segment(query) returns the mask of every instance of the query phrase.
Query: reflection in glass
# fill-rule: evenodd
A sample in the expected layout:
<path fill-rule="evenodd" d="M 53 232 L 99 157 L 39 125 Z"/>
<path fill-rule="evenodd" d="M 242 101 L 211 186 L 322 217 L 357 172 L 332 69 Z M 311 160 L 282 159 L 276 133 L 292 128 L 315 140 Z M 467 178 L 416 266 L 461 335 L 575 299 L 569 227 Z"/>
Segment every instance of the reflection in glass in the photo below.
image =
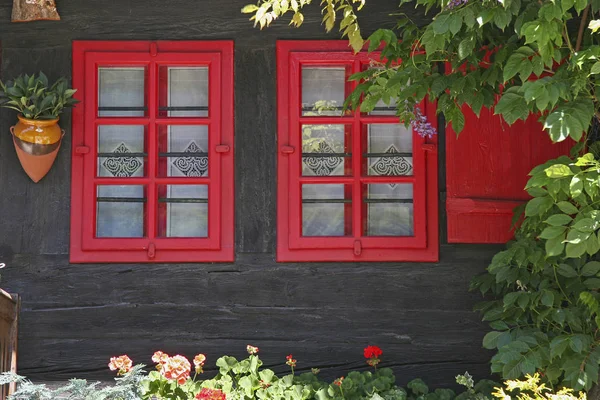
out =
<path fill-rule="evenodd" d="M 98 69 L 98 116 L 103 117 L 137 117 L 146 115 L 145 88 L 145 78 L 146 72 L 144 67 L 103 67 Z"/>
<path fill-rule="evenodd" d="M 338 116 L 342 115 L 342 110 L 346 94 L 346 87 L 347 73 L 346 67 L 302 67 L 302 115 L 328 115 Z"/>
<path fill-rule="evenodd" d="M 413 199 L 413 188 L 412 184 L 370 184 L 365 186 L 366 194 L 365 203 L 367 204 L 366 229 L 366 235 L 371 236 L 414 236 Z"/>
<path fill-rule="evenodd" d="M 159 236 L 166 237 L 208 237 L 208 185 L 158 185 L 159 203 Z"/>
<path fill-rule="evenodd" d="M 100 125 L 98 128 L 98 176 L 105 177 L 135 177 L 144 176 L 146 154 L 145 153 L 145 127 L 136 125 Z"/>
<path fill-rule="evenodd" d="M 97 187 L 97 206 L 96 229 L 96 236 L 100 238 L 105 237 L 132 238 L 144 236 L 145 193 L 143 185 L 117 186 L 101 185 Z"/>
<path fill-rule="evenodd" d="M 177 67 L 161 66 L 159 75 L 161 78 L 166 77 L 167 82 L 158 86 L 167 88 L 167 93 L 160 93 L 159 115 L 163 117 L 208 117 L 209 96 L 208 71 L 208 67 Z"/>
<path fill-rule="evenodd" d="M 305 176 L 335 176 L 351 174 L 351 126 L 339 125 L 303 125 L 302 130 L 302 144 L 303 150 L 302 167 L 302 174 Z"/>
<path fill-rule="evenodd" d="M 204 125 L 172 125 L 168 126 L 159 126 L 159 176 L 188 177 L 204 177 L 208 176 L 209 161 L 208 148 L 208 126 Z"/>
<path fill-rule="evenodd" d="M 303 236 L 344 236 L 352 234 L 351 211 L 351 185 L 337 184 L 306 184 L 302 186 L 302 232 Z"/>
<path fill-rule="evenodd" d="M 413 137 L 412 130 L 406 127 L 402 124 L 371 124 L 366 126 L 367 134 L 367 143 L 368 175 L 383 176 L 409 176 L 413 174 L 413 159 L 412 155 L 413 147 L 412 139 Z"/>

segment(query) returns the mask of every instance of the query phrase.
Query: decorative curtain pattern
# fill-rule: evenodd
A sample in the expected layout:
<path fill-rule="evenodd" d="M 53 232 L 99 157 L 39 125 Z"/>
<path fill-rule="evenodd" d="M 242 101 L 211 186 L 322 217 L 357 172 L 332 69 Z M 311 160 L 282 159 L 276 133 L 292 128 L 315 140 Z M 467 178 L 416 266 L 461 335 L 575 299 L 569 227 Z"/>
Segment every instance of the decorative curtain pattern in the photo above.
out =
<path fill-rule="evenodd" d="M 12 18 L 12 22 L 26 22 L 40 20 L 60 20 L 60 17 L 57 11 L 56 5 L 54 0 L 13 0 Z"/>

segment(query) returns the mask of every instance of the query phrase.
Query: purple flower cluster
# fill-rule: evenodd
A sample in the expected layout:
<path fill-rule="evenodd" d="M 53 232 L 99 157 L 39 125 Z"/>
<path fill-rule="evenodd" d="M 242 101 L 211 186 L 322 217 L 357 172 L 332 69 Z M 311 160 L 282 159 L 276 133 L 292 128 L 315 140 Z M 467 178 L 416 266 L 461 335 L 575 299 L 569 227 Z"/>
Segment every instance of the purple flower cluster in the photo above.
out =
<path fill-rule="evenodd" d="M 430 123 L 425 115 L 423 115 L 419 107 L 415 107 L 414 110 L 415 115 L 415 119 L 411 123 L 413 129 L 419 136 L 429 138 L 431 138 L 438 133 L 435 128 Z"/>
<path fill-rule="evenodd" d="M 450 0 L 450 1 L 446 7 L 446 10 L 450 10 L 460 6 L 468 3 L 469 0 Z"/>

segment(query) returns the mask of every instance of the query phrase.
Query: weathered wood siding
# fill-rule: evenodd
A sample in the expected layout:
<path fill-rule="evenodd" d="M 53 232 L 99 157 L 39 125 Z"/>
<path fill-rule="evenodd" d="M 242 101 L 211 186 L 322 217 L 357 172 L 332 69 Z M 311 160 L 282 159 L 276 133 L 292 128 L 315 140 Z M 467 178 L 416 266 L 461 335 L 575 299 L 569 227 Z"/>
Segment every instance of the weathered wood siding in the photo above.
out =
<path fill-rule="evenodd" d="M 110 378 L 106 366 L 109 356 L 128 353 L 135 361 L 149 363 L 150 354 L 157 349 L 192 356 L 199 351 L 208 354 L 210 366 L 223 353 L 244 356 L 246 343 L 259 346 L 267 365 L 283 371 L 284 356 L 293 352 L 301 371 L 313 366 L 322 367 L 326 378 L 342 375 L 350 368 L 366 368 L 361 351 L 367 343 L 382 346 L 384 365 L 394 367 L 403 382 L 419 376 L 438 386 L 452 383 L 454 376 L 467 370 L 479 376 L 487 375 L 489 353 L 482 351 L 480 343 L 486 329 L 472 309 L 478 295 L 467 293 L 469 278 L 483 270 L 498 247 L 442 245 L 439 264 L 398 263 L 394 264 L 275 264 L 276 112 L 275 45 L 277 38 L 336 39 L 338 34 L 325 35 L 315 6 L 300 31 L 281 23 L 260 33 L 239 11 L 245 0 L 70 0 L 57 3 L 63 21 L 9 24 L 12 0 L 0 0 L 1 77 L 43 70 L 52 78 L 71 75 L 71 40 L 234 39 L 235 43 L 236 249 L 236 264 L 98 265 L 72 265 L 68 264 L 70 173 L 70 135 L 66 139 L 53 168 L 40 184 L 33 184 L 20 168 L 8 131 L 15 114 L 3 109 L 0 114 L 0 260 L 9 264 L 3 272 L 3 288 L 22 295 L 19 372 L 37 379 L 60 379 L 76 377 Z M 380 26 L 392 26 L 395 2 L 369 1 L 361 23 L 366 33 Z M 440 188 L 444 187 L 444 154 L 440 155 Z M 70 117 L 67 113 L 60 124 L 70 133 Z M 444 196 L 442 192 L 439 215 L 444 219 Z M 446 227 L 440 227 L 443 242 Z"/>

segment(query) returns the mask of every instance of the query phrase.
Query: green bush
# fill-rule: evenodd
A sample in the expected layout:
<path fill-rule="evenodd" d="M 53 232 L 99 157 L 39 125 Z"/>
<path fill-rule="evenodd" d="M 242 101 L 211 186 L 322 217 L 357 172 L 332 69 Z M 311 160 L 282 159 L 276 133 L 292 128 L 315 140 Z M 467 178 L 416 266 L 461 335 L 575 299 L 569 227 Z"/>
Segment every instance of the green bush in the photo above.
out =
<path fill-rule="evenodd" d="M 591 152 L 575 159 L 564 156 L 534 168 L 525 190 L 533 197 L 525 206 L 523 220 L 515 235 L 515 240 L 494 257 L 486 273 L 473 281 L 472 287 L 496 298 L 482 303 L 477 307 L 493 330 L 484 337 L 483 346 L 497 351 L 491 361 L 491 370 L 506 379 L 514 379 L 540 371 L 548 382 L 578 390 L 589 390 L 598 380 L 600 356 L 599 316 L 600 284 L 600 163 Z"/>

